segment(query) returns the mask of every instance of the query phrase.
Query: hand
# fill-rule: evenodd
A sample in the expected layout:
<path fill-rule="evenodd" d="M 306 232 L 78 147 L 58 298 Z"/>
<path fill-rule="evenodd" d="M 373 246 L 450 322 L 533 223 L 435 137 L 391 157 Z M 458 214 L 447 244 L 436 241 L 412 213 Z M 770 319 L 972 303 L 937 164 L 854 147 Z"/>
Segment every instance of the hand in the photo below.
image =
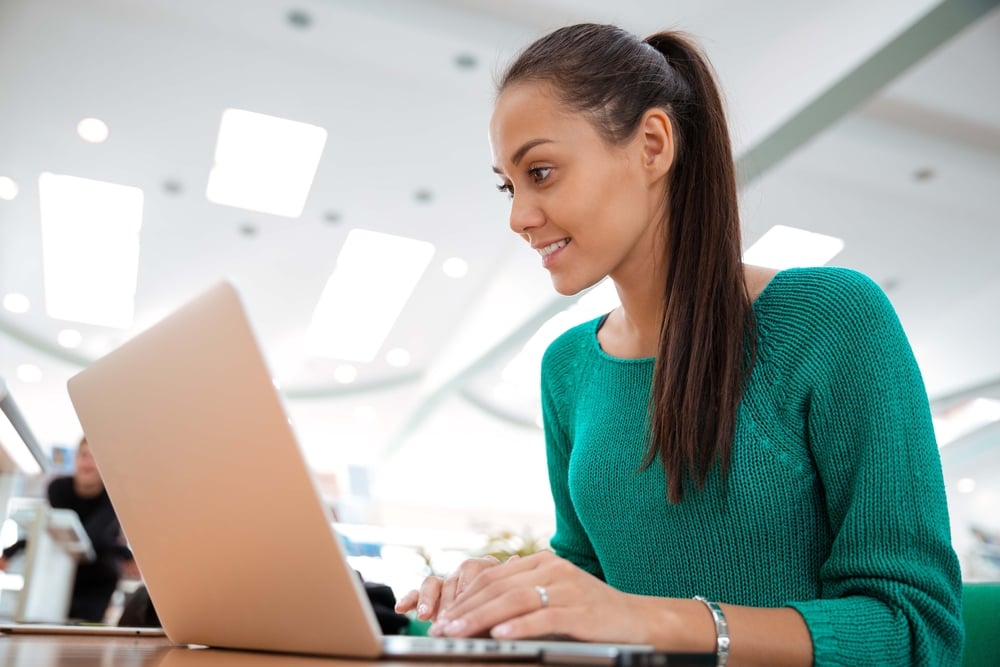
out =
<path fill-rule="evenodd" d="M 442 602 L 436 622 L 429 633 L 436 636 L 469 637 L 487 632 L 495 638 L 511 639 L 558 635 L 586 641 L 615 642 L 647 642 L 648 630 L 658 617 L 647 601 L 653 600 L 620 592 L 551 552 L 545 551 L 522 558 L 515 562 L 483 572 L 460 590 L 453 604 Z"/>
<path fill-rule="evenodd" d="M 418 620 L 435 620 L 440 610 L 452 604 L 458 595 L 462 593 L 483 571 L 500 564 L 499 560 L 491 556 L 480 558 L 470 559 L 463 562 L 456 571 L 446 578 L 431 576 L 426 578 L 419 589 L 411 591 L 402 597 L 395 605 L 395 612 L 404 613 L 416 609 Z"/>
<path fill-rule="evenodd" d="M 7 558 L 2 556 L 0 556 L 0 571 L 5 571 L 8 569 L 9 563 Z"/>

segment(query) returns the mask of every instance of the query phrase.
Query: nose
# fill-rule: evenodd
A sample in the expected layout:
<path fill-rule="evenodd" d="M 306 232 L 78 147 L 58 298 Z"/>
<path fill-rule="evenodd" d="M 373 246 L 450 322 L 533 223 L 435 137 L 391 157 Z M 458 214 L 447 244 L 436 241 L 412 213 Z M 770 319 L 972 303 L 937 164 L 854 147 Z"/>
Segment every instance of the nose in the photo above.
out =
<path fill-rule="evenodd" d="M 511 204 L 511 209 L 509 221 L 509 225 L 512 231 L 526 238 L 532 230 L 544 224 L 545 218 L 541 209 L 532 197 L 525 195 L 515 195 Z"/>

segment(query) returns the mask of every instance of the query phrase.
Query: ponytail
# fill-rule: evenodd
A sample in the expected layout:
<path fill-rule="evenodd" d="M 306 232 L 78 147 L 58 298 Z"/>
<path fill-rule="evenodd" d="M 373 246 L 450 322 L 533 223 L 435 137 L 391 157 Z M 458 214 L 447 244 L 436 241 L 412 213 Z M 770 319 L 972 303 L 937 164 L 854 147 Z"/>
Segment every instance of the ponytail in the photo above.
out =
<path fill-rule="evenodd" d="M 679 503 L 683 492 L 681 479 L 693 479 L 701 489 L 714 462 L 718 459 L 724 474 L 728 471 L 740 401 L 756 348 L 754 316 L 744 278 L 735 169 L 724 109 L 710 66 L 692 42 L 682 34 L 667 32 L 651 36 L 645 41 L 665 57 L 667 65 L 686 85 L 688 95 L 671 103 L 670 111 L 680 137 L 680 150 L 670 180 L 665 254 L 667 274 L 664 290 L 664 309 L 650 403 L 650 445 L 643 463 L 648 467 L 658 455 L 669 479 L 668 498 Z"/>

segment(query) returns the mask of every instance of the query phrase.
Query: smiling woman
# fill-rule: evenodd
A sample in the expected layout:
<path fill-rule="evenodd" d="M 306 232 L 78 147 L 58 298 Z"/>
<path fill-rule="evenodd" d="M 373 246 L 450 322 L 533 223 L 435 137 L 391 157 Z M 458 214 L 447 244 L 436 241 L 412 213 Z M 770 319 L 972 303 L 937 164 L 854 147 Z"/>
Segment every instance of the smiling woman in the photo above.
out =
<path fill-rule="evenodd" d="M 510 227 L 539 253 L 558 293 L 573 295 L 610 276 L 622 304 L 602 317 L 572 328 L 550 345 L 542 362 L 542 402 L 550 484 L 557 511 L 553 550 L 500 564 L 494 559 L 470 560 L 445 580 L 433 577 L 401 600 L 398 609 L 436 620 L 431 634 L 458 637 L 486 632 L 505 638 L 558 634 L 593 641 L 648 643 L 669 651 L 716 651 L 718 665 L 955 664 L 961 655 L 960 584 L 957 558 L 951 547 L 943 483 L 926 394 L 912 352 L 891 305 L 873 281 L 855 271 L 825 268 L 772 271 L 742 263 L 734 166 L 724 111 L 709 64 L 688 36 L 667 31 L 642 40 L 614 26 L 584 24 L 559 29 L 530 45 L 504 74 L 489 129 L 495 170 L 511 200 Z"/>

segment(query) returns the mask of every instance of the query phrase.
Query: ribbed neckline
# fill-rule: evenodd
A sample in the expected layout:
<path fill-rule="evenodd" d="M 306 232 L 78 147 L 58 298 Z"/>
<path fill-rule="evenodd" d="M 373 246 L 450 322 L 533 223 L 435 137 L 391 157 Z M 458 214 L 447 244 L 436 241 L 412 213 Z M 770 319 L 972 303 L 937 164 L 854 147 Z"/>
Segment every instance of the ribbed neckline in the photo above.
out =
<path fill-rule="evenodd" d="M 591 343 L 599 358 L 610 362 L 626 364 L 650 364 L 655 361 L 655 357 L 626 358 L 616 357 L 605 352 L 601 346 L 597 336 L 599 327 L 606 318 L 606 314 L 591 321 L 589 336 Z M 785 269 L 776 273 L 753 300 L 751 305 L 754 310 L 759 312 L 762 300 L 767 300 L 763 297 L 771 291 L 775 283 L 782 279 L 795 269 Z"/>

